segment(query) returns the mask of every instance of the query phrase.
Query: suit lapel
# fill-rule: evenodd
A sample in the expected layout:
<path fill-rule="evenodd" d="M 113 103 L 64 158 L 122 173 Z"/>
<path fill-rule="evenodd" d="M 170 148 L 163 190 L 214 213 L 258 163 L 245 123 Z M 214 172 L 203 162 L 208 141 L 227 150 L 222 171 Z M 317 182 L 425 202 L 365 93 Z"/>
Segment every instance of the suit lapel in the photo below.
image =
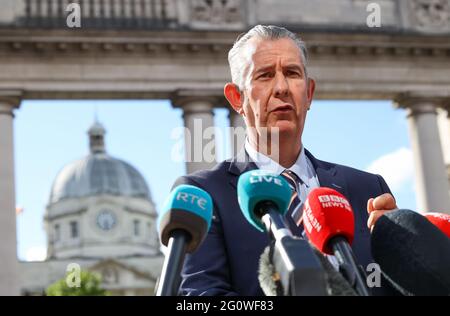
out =
<path fill-rule="evenodd" d="M 230 173 L 235 176 L 232 176 L 229 182 L 235 189 L 237 187 L 237 183 L 239 176 L 243 173 L 251 170 L 258 169 L 257 165 L 252 161 L 248 155 L 245 150 L 245 148 L 242 148 L 239 152 L 233 159 L 230 164 L 228 171 Z"/>
<path fill-rule="evenodd" d="M 346 182 L 342 175 L 338 173 L 334 165 L 321 161 L 315 158 L 309 151 L 305 149 L 305 153 L 312 163 L 315 170 L 321 187 L 326 187 L 334 189 L 342 194 L 348 199 L 349 197 L 347 193 L 347 187 Z"/>

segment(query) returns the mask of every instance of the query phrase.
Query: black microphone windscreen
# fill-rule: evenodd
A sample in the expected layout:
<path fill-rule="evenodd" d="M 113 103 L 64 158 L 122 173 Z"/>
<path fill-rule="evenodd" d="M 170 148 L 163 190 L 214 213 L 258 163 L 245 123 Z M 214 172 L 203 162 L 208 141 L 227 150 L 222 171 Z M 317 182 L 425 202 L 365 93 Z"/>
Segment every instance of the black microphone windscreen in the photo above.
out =
<path fill-rule="evenodd" d="M 371 241 L 372 255 L 385 275 L 398 290 L 405 294 L 422 295 L 450 295 L 450 239 L 423 216 L 410 210 L 396 210 L 385 214 L 379 218 L 372 231 Z"/>

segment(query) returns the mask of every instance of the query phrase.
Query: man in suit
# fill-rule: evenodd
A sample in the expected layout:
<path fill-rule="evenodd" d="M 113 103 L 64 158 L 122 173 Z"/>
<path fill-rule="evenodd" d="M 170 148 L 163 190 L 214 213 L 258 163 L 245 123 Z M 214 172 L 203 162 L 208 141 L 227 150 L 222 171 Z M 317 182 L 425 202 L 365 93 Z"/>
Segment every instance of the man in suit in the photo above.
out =
<path fill-rule="evenodd" d="M 364 267 L 373 262 L 370 249 L 370 229 L 379 217 L 386 212 L 397 208 L 395 201 L 382 177 L 347 167 L 318 160 L 303 147 L 301 138 L 307 113 L 314 95 L 315 83 L 307 74 L 307 53 L 304 43 L 295 35 L 282 27 L 258 25 L 238 39 L 229 53 L 229 60 L 232 82 L 225 85 L 224 94 L 230 104 L 244 119 L 247 129 L 245 148 L 233 159 L 220 163 L 211 170 L 204 170 L 179 178 L 174 185 L 191 184 L 206 190 L 211 196 L 214 202 L 213 220 L 210 230 L 204 242 L 196 252 L 187 256 L 184 266 L 180 291 L 181 295 L 263 295 L 257 277 L 259 257 L 269 241 L 268 236 L 258 231 L 246 221 L 238 205 L 236 185 L 240 174 L 253 169 L 264 169 L 284 176 L 288 175 L 294 183 L 300 202 L 304 202 L 308 193 L 315 187 L 330 187 L 342 193 L 350 202 L 355 214 L 355 235 L 352 248 L 359 263 Z M 289 224 L 297 235 L 301 235 L 303 228 L 295 225 L 291 216 L 287 217 Z"/>

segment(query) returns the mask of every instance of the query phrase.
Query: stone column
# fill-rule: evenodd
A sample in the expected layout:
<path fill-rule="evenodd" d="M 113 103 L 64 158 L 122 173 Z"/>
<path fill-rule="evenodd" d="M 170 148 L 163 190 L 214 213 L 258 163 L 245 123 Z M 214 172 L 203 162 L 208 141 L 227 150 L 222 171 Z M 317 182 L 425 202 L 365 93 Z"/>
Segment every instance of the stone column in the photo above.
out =
<path fill-rule="evenodd" d="M 450 185 L 450 99 L 444 108 L 442 109 L 446 111 L 446 120 L 443 121 L 441 132 L 441 137 L 442 145 L 444 152 L 444 161 L 446 165 L 447 169 L 447 174 L 449 181 L 449 187 Z"/>
<path fill-rule="evenodd" d="M 208 95 L 205 91 L 178 91 L 172 99 L 172 103 L 174 107 L 179 107 L 183 109 L 183 116 L 185 131 L 185 150 L 186 172 L 188 174 L 200 170 L 209 169 L 217 164 L 213 109 L 219 98 Z"/>
<path fill-rule="evenodd" d="M 231 157 L 233 157 L 243 148 L 245 141 L 245 132 L 246 126 L 242 116 L 235 111 L 234 109 L 230 108 L 229 110 L 230 132 Z"/>
<path fill-rule="evenodd" d="M 437 121 L 437 108 L 440 104 L 441 100 L 434 98 L 403 96 L 396 101 L 398 107 L 406 108 L 408 120 L 411 141 L 414 157 L 415 167 L 417 202 L 418 211 L 425 212 L 432 211 L 450 213 L 450 204 L 449 185 L 447 176 L 446 167 L 444 162 Z"/>
<path fill-rule="evenodd" d="M 447 143 L 449 146 L 447 149 L 448 152 L 450 152 L 450 105 L 448 105 L 447 108 L 447 130 L 449 133 L 447 136 Z M 447 161 L 447 173 L 449 181 L 449 184 L 450 182 L 450 158 L 449 161 Z M 450 153 L 449 156 L 450 157 Z M 450 184 L 449 185 L 450 188 Z"/>
<path fill-rule="evenodd" d="M 0 90 L 0 256 L 1 260 L 0 275 L 0 295 L 20 295 L 17 252 L 15 191 L 14 162 L 13 125 L 13 110 L 19 106 L 20 100 L 20 93 L 3 91 Z"/>

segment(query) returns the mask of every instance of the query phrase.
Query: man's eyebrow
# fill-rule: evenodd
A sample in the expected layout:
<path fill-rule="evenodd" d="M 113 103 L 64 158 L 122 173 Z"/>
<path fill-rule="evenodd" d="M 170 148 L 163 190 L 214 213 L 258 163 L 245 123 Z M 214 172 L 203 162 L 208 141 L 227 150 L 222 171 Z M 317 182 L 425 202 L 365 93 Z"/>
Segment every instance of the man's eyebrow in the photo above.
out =
<path fill-rule="evenodd" d="M 255 69 L 254 74 L 270 70 L 274 68 L 274 66 L 272 65 L 265 65 L 263 66 L 262 66 L 257 69 Z"/>
<path fill-rule="evenodd" d="M 287 65 L 283 68 L 290 69 L 294 69 L 301 70 L 304 68 L 300 65 L 296 64 L 289 64 Z"/>
<path fill-rule="evenodd" d="M 274 66 L 275 65 L 266 65 L 259 67 L 260 68 L 254 70 L 253 75 L 255 75 L 264 72 L 273 70 Z M 297 70 L 303 73 L 303 68 L 301 65 L 297 64 L 289 64 L 283 67 L 284 69 L 293 70 Z"/>

